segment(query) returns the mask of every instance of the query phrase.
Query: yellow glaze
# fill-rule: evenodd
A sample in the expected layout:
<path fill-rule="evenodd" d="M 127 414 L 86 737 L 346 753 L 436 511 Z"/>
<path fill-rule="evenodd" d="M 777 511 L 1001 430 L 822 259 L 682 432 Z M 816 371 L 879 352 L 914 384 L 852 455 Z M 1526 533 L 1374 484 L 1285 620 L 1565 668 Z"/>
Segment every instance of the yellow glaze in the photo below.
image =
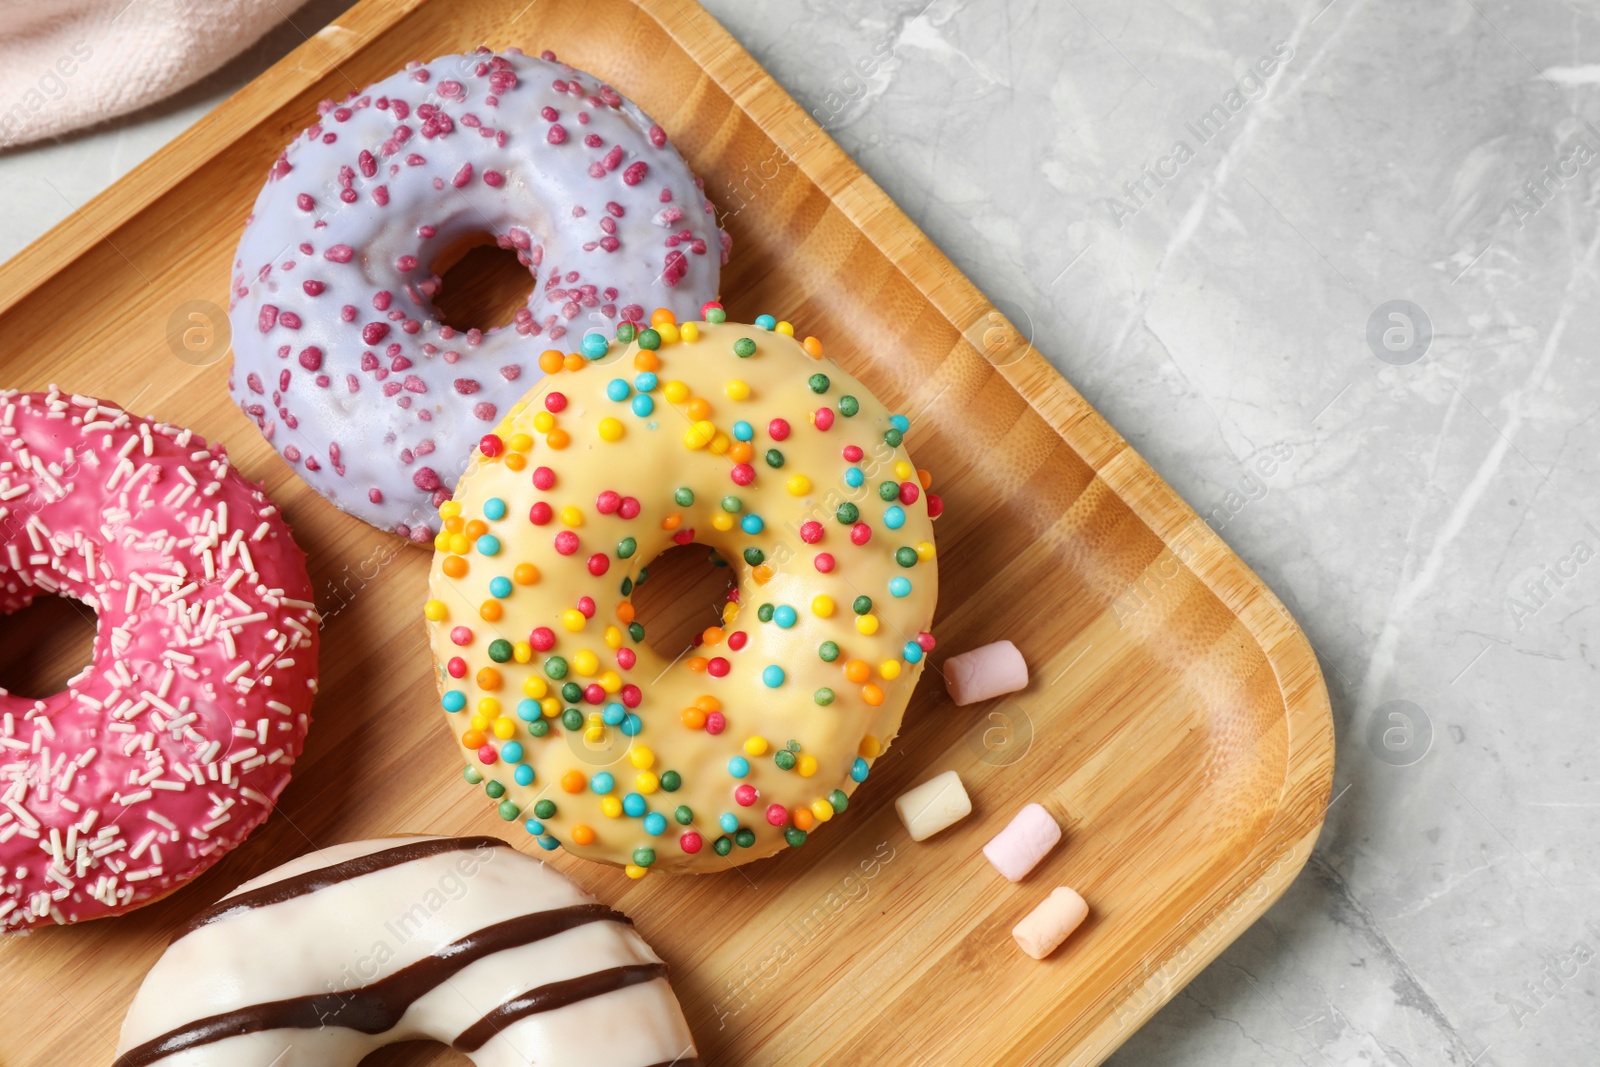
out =
<path fill-rule="evenodd" d="M 702 322 L 675 327 L 654 352 L 614 342 L 598 362 L 544 378 L 497 426 L 490 456 L 479 450 L 445 506 L 425 612 L 444 705 L 473 780 L 480 775 L 505 819 L 523 821 L 544 846 L 639 870 L 715 871 L 796 845 L 847 807 L 847 798 L 895 734 L 922 667 L 937 594 L 937 568 L 926 492 L 884 406 L 857 380 L 820 355 L 820 344 L 756 326 Z M 632 584 L 653 556 L 690 540 L 710 546 L 735 570 L 738 596 L 700 646 L 669 662 L 633 633 Z M 637 413 L 641 365 L 656 375 L 647 415 Z M 568 681 L 589 690 L 579 701 L 562 699 Z M 735 345 L 746 338 L 756 351 L 741 359 Z M 871 534 L 863 545 L 851 539 L 857 523 Z M 752 804 L 738 802 L 744 784 L 757 791 Z M 831 663 L 819 651 L 830 640 L 839 648 Z M 610 775 L 608 792 L 596 792 L 596 775 Z M 818 570 L 820 553 L 832 556 L 832 571 Z"/>

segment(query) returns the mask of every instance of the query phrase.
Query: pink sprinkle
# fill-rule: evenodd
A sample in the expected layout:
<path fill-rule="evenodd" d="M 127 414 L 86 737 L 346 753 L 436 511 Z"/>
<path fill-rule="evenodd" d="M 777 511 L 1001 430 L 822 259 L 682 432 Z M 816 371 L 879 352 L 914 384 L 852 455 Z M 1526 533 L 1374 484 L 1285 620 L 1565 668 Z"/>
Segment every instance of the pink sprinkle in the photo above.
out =
<path fill-rule="evenodd" d="M 376 345 L 390 333 L 390 328 L 388 324 L 380 322 L 370 322 L 362 328 L 361 336 L 364 343 L 370 345 Z"/>
<path fill-rule="evenodd" d="M 808 544 L 818 544 L 823 538 L 825 529 L 821 522 L 813 520 L 808 520 L 801 525 L 799 532 L 803 541 Z"/>
<path fill-rule="evenodd" d="M 619 667 L 624 670 L 632 669 L 636 663 L 636 654 L 633 649 L 624 647 L 617 650 L 616 655 L 616 661 Z"/>
<path fill-rule="evenodd" d="M 707 734 L 718 735 L 726 729 L 726 717 L 721 711 L 707 713 L 704 729 Z"/>
<path fill-rule="evenodd" d="M 483 179 L 484 183 L 492 187 L 501 187 L 504 183 L 504 177 L 500 172 L 492 170 L 486 170 L 483 174 Z"/>
<path fill-rule="evenodd" d="M 854 445 L 846 445 L 842 451 L 843 458 L 852 463 L 858 462 L 863 458 L 864 454 L 863 450 L 858 446 Z"/>
<path fill-rule="evenodd" d="M 536 503 L 531 507 L 529 517 L 531 524 L 538 526 L 548 525 L 553 516 L 553 510 L 548 503 L 541 501 Z"/>
<path fill-rule="evenodd" d="M 642 161 L 636 161 L 625 169 L 623 175 L 624 184 L 631 186 L 638 185 L 648 175 L 648 165 Z"/>
<path fill-rule="evenodd" d="M 660 148 L 665 146 L 667 142 L 667 136 L 664 130 L 658 125 L 652 125 L 648 133 L 649 138 L 653 146 Z"/>
<path fill-rule="evenodd" d="M 451 630 L 451 639 L 457 646 L 464 646 L 471 643 L 473 634 L 470 628 L 463 626 L 457 626 Z"/>
<path fill-rule="evenodd" d="M 541 626 L 534 629 L 530 635 L 530 643 L 537 651 L 546 652 L 552 650 L 556 640 L 553 632 L 550 628 Z"/>
<path fill-rule="evenodd" d="M 533 483 L 538 490 L 547 491 L 556 484 L 556 476 L 552 469 L 546 466 L 539 466 L 533 473 Z"/>
<path fill-rule="evenodd" d="M 354 256 L 354 250 L 350 245 L 338 244 L 327 249 L 324 253 L 324 258 L 330 261 L 338 263 L 350 263 Z"/>
<path fill-rule="evenodd" d="M 307 279 L 302 284 L 302 288 L 306 295 L 313 297 L 320 295 L 326 288 L 326 284 L 320 281 Z"/>
<path fill-rule="evenodd" d="M 749 486 L 755 479 L 755 469 L 749 464 L 741 463 L 735 465 L 730 472 L 730 476 L 734 483 L 741 486 Z"/>
<path fill-rule="evenodd" d="M 308 346 L 299 353 L 298 360 L 299 364 L 308 371 L 315 371 L 321 368 L 323 356 L 321 349 L 315 346 Z"/>
<path fill-rule="evenodd" d="M 835 559 L 830 553 L 822 552 L 817 554 L 814 560 L 814 565 L 816 570 L 821 573 L 829 573 L 835 568 Z"/>
<path fill-rule="evenodd" d="M 472 163 L 464 163 L 452 179 L 452 185 L 457 188 L 461 188 L 465 186 L 470 182 L 473 172 Z"/>
<path fill-rule="evenodd" d="M 609 557 L 603 553 L 595 553 L 588 558 L 587 565 L 590 574 L 597 577 L 605 574 L 609 568 Z"/>
<path fill-rule="evenodd" d="M 477 393 L 480 389 L 480 384 L 477 380 L 468 378 L 458 378 L 453 383 L 455 391 L 459 394 L 464 395 L 471 395 Z"/>
<path fill-rule="evenodd" d="M 850 536 L 852 543 L 858 546 L 864 545 L 870 541 L 871 537 L 871 528 L 865 523 L 858 523 L 852 526 Z"/>
<path fill-rule="evenodd" d="M 629 520 L 637 517 L 641 511 L 640 501 L 631 496 L 624 496 L 619 506 L 618 513 L 621 518 Z"/>
<path fill-rule="evenodd" d="M 552 125 L 547 134 L 547 140 L 550 144 L 557 145 L 563 144 L 567 139 L 567 133 L 564 127 L 558 123 Z"/>
<path fill-rule="evenodd" d="M 571 555 L 579 549 L 579 539 L 577 534 L 569 530 L 565 530 L 558 533 L 554 539 L 554 546 L 557 552 L 563 555 Z"/>
<path fill-rule="evenodd" d="M 827 431 L 834 423 L 835 419 L 834 410 L 830 407 L 822 407 L 815 412 L 814 421 L 816 428 L 820 431 Z"/>
<path fill-rule="evenodd" d="M 600 493 L 596 501 L 596 509 L 602 514 L 613 514 L 619 509 L 621 502 L 621 495 L 613 491 L 607 490 Z"/>
<path fill-rule="evenodd" d="M 262 306 L 258 318 L 258 328 L 261 333 L 267 333 L 276 325 L 278 317 L 278 308 L 270 303 Z"/>
<path fill-rule="evenodd" d="M 748 807 L 754 804 L 758 797 L 757 789 L 749 783 L 743 783 L 734 789 L 734 798 L 739 805 Z"/>
<path fill-rule="evenodd" d="M 315 201 L 313 197 L 306 193 L 300 193 L 297 197 L 297 206 L 300 210 L 309 212 L 315 208 Z"/>
<path fill-rule="evenodd" d="M 787 421 L 781 418 L 775 418 L 769 423 L 768 430 L 769 436 L 775 441 L 782 441 L 788 438 L 790 434 L 790 426 Z"/>
<path fill-rule="evenodd" d="M 773 826 L 781 827 L 787 824 L 789 820 L 789 815 L 787 810 L 783 805 L 774 803 L 766 809 L 766 819 Z"/>
<path fill-rule="evenodd" d="M 420 467 L 413 475 L 413 483 L 416 488 L 425 492 L 430 492 L 439 488 L 442 483 L 436 471 L 429 467 Z"/>

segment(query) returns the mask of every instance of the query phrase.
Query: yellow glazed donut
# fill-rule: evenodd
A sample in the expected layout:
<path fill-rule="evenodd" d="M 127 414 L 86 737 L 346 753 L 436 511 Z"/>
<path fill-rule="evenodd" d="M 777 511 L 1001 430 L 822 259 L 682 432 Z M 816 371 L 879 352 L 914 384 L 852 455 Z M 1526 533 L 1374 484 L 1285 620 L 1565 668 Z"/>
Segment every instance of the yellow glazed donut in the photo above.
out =
<path fill-rule="evenodd" d="M 447 720 L 466 753 L 468 782 L 481 783 L 506 820 L 521 820 L 542 846 L 624 866 L 636 878 L 650 869 L 705 872 L 770 855 L 835 817 L 894 736 L 934 639 L 929 631 L 938 589 L 931 520 L 943 507 L 903 447 L 907 424 L 821 353 L 821 344 L 764 315 L 752 326 L 727 323 L 720 305 L 707 304 L 704 322 L 677 323 L 661 310 L 643 330 L 625 323 L 609 346 L 597 335 L 584 339 L 588 365 L 543 379 L 482 441 L 441 517 L 425 610 Z M 630 597 L 651 559 L 676 544 L 703 543 L 732 565 L 737 581 L 718 627 L 708 628 L 685 654 L 670 662 L 647 644 Z"/>

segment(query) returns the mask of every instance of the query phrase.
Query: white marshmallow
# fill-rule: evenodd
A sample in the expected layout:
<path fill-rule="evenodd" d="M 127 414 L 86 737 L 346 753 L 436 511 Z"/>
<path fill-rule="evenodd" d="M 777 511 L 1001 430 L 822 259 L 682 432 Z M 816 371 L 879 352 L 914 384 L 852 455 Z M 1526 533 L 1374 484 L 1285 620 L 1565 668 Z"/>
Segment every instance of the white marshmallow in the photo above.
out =
<path fill-rule="evenodd" d="M 895 802 L 896 811 L 914 842 L 920 842 L 947 828 L 970 814 L 972 809 L 970 800 L 957 773 L 952 770 L 944 772 L 904 793 Z"/>

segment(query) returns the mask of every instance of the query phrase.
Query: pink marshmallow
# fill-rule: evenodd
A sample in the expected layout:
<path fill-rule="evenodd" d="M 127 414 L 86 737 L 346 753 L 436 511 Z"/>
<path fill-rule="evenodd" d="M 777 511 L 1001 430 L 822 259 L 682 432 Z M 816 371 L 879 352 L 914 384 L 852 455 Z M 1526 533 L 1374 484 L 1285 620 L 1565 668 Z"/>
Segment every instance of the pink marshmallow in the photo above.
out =
<path fill-rule="evenodd" d="M 1036 803 L 1030 803 L 1022 808 L 1006 827 L 983 847 L 983 853 L 989 861 L 1005 878 L 1014 883 L 1023 879 L 1050 851 L 1061 840 L 1062 832 L 1055 820 L 1045 808 Z"/>
<path fill-rule="evenodd" d="M 1042 960 L 1051 954 L 1086 918 L 1089 910 L 1086 902 L 1076 891 L 1067 887 L 1058 887 L 1013 929 L 1013 935 L 1023 951 L 1036 960 Z"/>
<path fill-rule="evenodd" d="M 1023 689 L 1028 685 L 1028 668 L 1019 650 L 1007 639 L 946 658 L 942 668 L 948 691 L 957 705 L 967 705 Z"/>

